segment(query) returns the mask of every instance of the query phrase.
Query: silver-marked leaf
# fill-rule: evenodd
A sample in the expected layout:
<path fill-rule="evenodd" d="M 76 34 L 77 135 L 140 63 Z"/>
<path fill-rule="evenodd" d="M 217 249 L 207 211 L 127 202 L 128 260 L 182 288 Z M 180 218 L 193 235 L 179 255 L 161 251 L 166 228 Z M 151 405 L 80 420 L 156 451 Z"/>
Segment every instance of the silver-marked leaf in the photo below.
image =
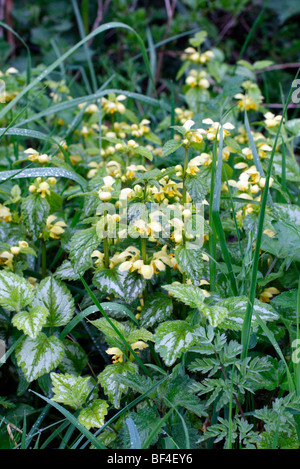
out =
<path fill-rule="evenodd" d="M 201 166 L 199 172 L 195 175 L 188 175 L 186 179 L 185 184 L 187 190 L 192 199 L 196 203 L 201 204 L 205 198 L 209 190 L 210 186 L 210 168 L 207 166 Z"/>
<path fill-rule="evenodd" d="M 154 337 L 155 341 L 155 349 L 162 358 L 167 366 L 171 366 L 182 354 L 188 351 L 191 346 L 195 344 L 195 337 L 193 333 L 196 327 L 190 325 L 188 322 L 180 320 L 176 320 L 174 321 L 168 321 L 163 323 L 156 329 Z"/>
<path fill-rule="evenodd" d="M 37 239 L 39 235 L 42 231 L 45 226 L 47 217 L 50 211 L 50 206 L 46 198 L 42 198 L 39 194 L 31 194 L 23 200 L 21 207 L 24 221 L 29 232 L 32 233 L 33 238 Z"/>
<path fill-rule="evenodd" d="M 12 320 L 13 325 L 19 330 L 23 330 L 24 333 L 33 339 L 35 339 L 42 328 L 45 324 L 47 320 L 49 314 L 49 310 L 43 306 L 34 306 L 29 312 L 25 311 L 21 311 L 14 316 Z"/>
<path fill-rule="evenodd" d="M 64 373 L 67 373 L 75 375 L 80 375 L 81 372 L 86 365 L 88 360 L 87 356 L 82 347 L 77 343 L 75 343 L 67 339 L 63 340 L 64 346 L 64 355 L 62 360 L 59 366 L 60 370 Z"/>
<path fill-rule="evenodd" d="M 73 267 L 70 261 L 66 260 L 58 267 L 59 268 L 55 271 L 54 276 L 57 278 L 61 280 L 76 280 L 80 278 L 78 274 L 78 273 L 75 272 Z"/>
<path fill-rule="evenodd" d="M 137 367 L 135 363 L 131 362 L 127 362 L 125 363 L 118 363 L 106 366 L 104 370 L 100 373 L 98 377 L 98 381 L 103 388 L 105 393 L 110 401 L 116 409 L 120 408 L 120 401 L 123 394 L 127 392 L 128 388 L 127 386 L 118 382 L 115 378 L 120 375 L 126 376 L 127 373 L 134 373 L 137 371 Z"/>
<path fill-rule="evenodd" d="M 16 354 L 17 364 L 21 367 L 27 381 L 30 382 L 47 373 L 56 368 L 63 358 L 64 349 L 63 344 L 57 337 L 53 336 L 48 337 L 43 333 L 41 331 L 35 339 L 27 337 L 18 344 L 16 348 Z"/>
<path fill-rule="evenodd" d="M 71 239 L 70 244 L 70 258 L 75 274 L 82 274 L 88 269 L 92 267 L 92 260 L 91 255 L 93 251 L 97 248 L 99 244 L 99 240 L 96 231 L 96 227 L 92 227 L 87 229 L 81 230 L 74 234 Z"/>
<path fill-rule="evenodd" d="M 190 279 L 196 284 L 199 284 L 202 274 L 204 268 L 202 254 L 201 250 L 195 249 L 188 249 L 186 246 L 182 245 L 175 249 L 175 257 L 179 266 L 183 272 L 187 274 Z"/>
<path fill-rule="evenodd" d="M 145 329 L 141 328 L 142 329 L 135 329 L 133 330 L 125 337 L 128 343 L 132 344 L 138 341 L 143 341 L 145 342 L 150 341 L 154 341 L 154 339 L 153 334 L 149 331 Z"/>
<path fill-rule="evenodd" d="M 52 382 L 53 386 L 52 390 L 54 394 L 52 398 L 53 401 L 69 406 L 76 410 L 82 407 L 82 406 L 86 401 L 90 392 L 89 382 L 90 378 L 89 377 L 85 378 L 66 373 L 67 374 L 60 374 L 52 372 L 50 375 Z"/>
<path fill-rule="evenodd" d="M 92 406 L 82 409 L 78 418 L 79 422 L 83 425 L 89 430 L 91 428 L 101 428 L 104 424 L 105 417 L 108 412 L 108 404 L 105 400 L 97 399 L 93 401 Z"/>
<path fill-rule="evenodd" d="M 159 323 L 166 320 L 167 318 L 171 316 L 173 309 L 172 299 L 167 295 L 159 292 L 152 294 L 148 300 L 147 300 L 143 309 L 140 322 L 141 326 L 152 327 L 155 323 Z"/>
<path fill-rule="evenodd" d="M 146 285 L 146 280 L 140 275 L 136 272 L 135 271 L 133 272 L 128 272 L 125 278 L 124 277 L 123 291 L 125 299 L 128 304 L 132 303 L 143 291 Z"/>
<path fill-rule="evenodd" d="M 46 326 L 51 327 L 58 327 L 67 324 L 71 319 L 74 313 L 74 301 L 70 292 L 64 283 L 56 279 L 52 275 L 42 280 L 37 288 L 35 298 L 33 302 L 33 306 L 43 306 L 47 308 L 50 314 L 47 319 Z"/>
<path fill-rule="evenodd" d="M 217 305 L 216 306 L 212 306 L 204 307 L 201 309 L 201 313 L 207 318 L 210 324 L 214 327 L 220 326 L 218 325 L 223 322 L 228 315 L 228 311 L 227 308 Z"/>
<path fill-rule="evenodd" d="M 184 284 L 176 285 L 171 284 L 169 285 L 164 285 L 163 288 L 167 290 L 171 296 L 173 296 L 180 301 L 192 307 L 193 308 L 197 308 L 201 310 L 204 304 L 205 296 L 201 288 L 197 287 L 193 285 Z"/>
<path fill-rule="evenodd" d="M 112 269 L 103 269 L 96 272 L 93 278 L 93 284 L 98 288 L 100 292 L 110 294 L 116 295 L 122 298 L 124 295 L 124 285 L 123 285 L 126 274 L 124 272 L 120 272 L 116 267 Z"/>
<path fill-rule="evenodd" d="M 228 311 L 228 316 L 224 320 L 220 322 L 218 326 L 223 329 L 241 330 L 245 316 L 248 300 L 247 296 L 241 296 L 237 297 L 232 297 L 222 300 L 216 305 L 220 307 L 225 307 Z M 254 302 L 254 312 L 258 313 L 261 319 L 266 322 L 278 320 L 279 316 L 276 312 L 271 305 L 267 304 L 255 299 Z M 257 322 L 254 314 L 252 320 L 252 326 L 257 327 Z"/>
<path fill-rule="evenodd" d="M 34 295 L 33 290 L 29 282 L 22 277 L 10 272 L 4 271 L 0 271 L 0 305 L 9 311 L 16 311 L 18 312 L 32 302 Z"/>

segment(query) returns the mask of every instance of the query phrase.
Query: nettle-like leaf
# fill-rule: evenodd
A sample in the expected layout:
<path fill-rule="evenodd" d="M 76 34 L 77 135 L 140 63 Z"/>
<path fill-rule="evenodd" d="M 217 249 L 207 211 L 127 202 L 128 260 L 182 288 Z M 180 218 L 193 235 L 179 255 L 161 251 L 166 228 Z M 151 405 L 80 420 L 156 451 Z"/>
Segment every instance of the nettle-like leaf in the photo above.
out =
<path fill-rule="evenodd" d="M 167 366 L 171 366 L 183 353 L 187 352 L 192 345 L 194 345 L 196 338 L 194 334 L 195 327 L 190 325 L 187 321 L 176 320 L 174 321 L 167 321 L 163 323 L 156 329 L 154 337 L 155 343 L 155 349 L 163 359 Z"/>
<path fill-rule="evenodd" d="M 164 145 L 162 149 L 162 156 L 164 157 L 169 155 L 173 153 L 179 148 L 182 146 L 182 142 L 181 142 L 177 140 L 173 139 L 168 141 L 164 144 Z"/>
<path fill-rule="evenodd" d="M 52 390 L 54 394 L 52 398 L 53 401 L 69 406 L 76 410 L 82 407 L 86 401 L 90 392 L 89 382 L 90 378 L 88 377 L 84 378 L 84 377 L 75 376 L 72 374 L 60 374 L 52 372 L 50 375 L 53 386 Z"/>
<path fill-rule="evenodd" d="M 54 276 L 57 278 L 61 280 L 76 280 L 80 278 L 80 276 L 75 272 L 73 267 L 70 261 L 66 260 L 58 267 L 59 268 L 55 271 Z"/>
<path fill-rule="evenodd" d="M 27 337 L 18 344 L 16 348 L 16 354 L 17 364 L 21 367 L 27 381 L 30 382 L 47 373 L 56 368 L 63 358 L 64 349 L 62 341 L 58 338 L 54 336 L 47 337 L 44 333 L 40 332 L 36 338 L 34 339 Z"/>
<path fill-rule="evenodd" d="M 103 318 L 99 318 L 99 319 L 91 321 L 89 322 L 92 324 L 109 338 L 118 338 L 119 336 L 117 333 L 107 320 L 107 319 Z M 112 318 L 110 318 L 111 323 L 112 323 L 122 336 L 126 336 L 125 326 L 120 322 Z"/>
<path fill-rule="evenodd" d="M 37 288 L 35 298 L 33 302 L 33 306 L 45 306 L 49 311 L 49 315 L 47 319 L 46 326 L 51 327 L 58 327 L 67 324 L 71 319 L 74 313 L 74 301 L 71 294 L 65 284 L 59 280 L 55 279 L 52 275 L 42 280 Z"/>
<path fill-rule="evenodd" d="M 9 311 L 19 311 L 24 308 L 32 302 L 34 295 L 33 289 L 28 281 L 21 277 L 13 273 L 5 271 L 1 271 L 0 274 L 0 305 Z"/>
<path fill-rule="evenodd" d="M 205 198 L 209 190 L 210 186 L 210 168 L 206 166 L 201 166 L 199 172 L 195 175 L 187 175 L 185 182 L 186 189 L 194 202 L 198 204 L 201 204 Z"/>
<path fill-rule="evenodd" d="M 153 156 L 151 152 L 148 148 L 141 146 L 140 146 L 133 149 L 133 153 L 138 155 L 143 156 L 151 161 L 153 160 Z"/>
<path fill-rule="evenodd" d="M 70 244 L 70 259 L 75 273 L 78 274 L 78 273 L 82 274 L 88 269 L 92 267 L 92 260 L 91 255 L 93 251 L 97 248 L 99 244 L 99 240 L 96 231 L 96 227 L 92 227 L 84 230 L 79 231 L 72 236 Z"/>
<path fill-rule="evenodd" d="M 80 345 L 69 340 L 67 339 L 63 340 L 64 346 L 64 355 L 62 360 L 59 366 L 60 369 L 63 373 L 67 373 L 75 375 L 79 375 L 83 369 L 86 365 L 88 360 L 86 353 Z"/>
<path fill-rule="evenodd" d="M 18 313 L 13 317 L 12 322 L 15 327 L 20 330 L 23 330 L 24 333 L 33 339 L 35 339 L 42 328 L 45 324 L 49 315 L 49 310 L 43 306 L 34 306 L 29 312 L 25 311 L 22 311 Z"/>
<path fill-rule="evenodd" d="M 97 399 L 93 401 L 92 405 L 81 410 L 80 415 L 79 413 L 78 421 L 82 424 L 89 430 L 92 428 L 101 428 L 104 424 L 105 417 L 108 412 L 108 404 L 105 400 Z"/>
<path fill-rule="evenodd" d="M 199 284 L 202 275 L 204 264 L 203 266 L 203 262 L 201 250 L 195 249 L 189 249 L 185 246 L 182 245 L 175 249 L 175 256 L 176 260 L 182 271 L 188 275 L 188 276 L 195 284 Z"/>
<path fill-rule="evenodd" d="M 29 232 L 31 233 L 34 239 L 37 239 L 39 235 L 42 231 L 46 223 L 46 220 L 50 212 L 50 206 L 46 198 L 42 198 L 39 194 L 32 194 L 27 197 L 23 199 L 21 207 L 24 220 Z"/>
<path fill-rule="evenodd" d="M 200 309 L 204 306 L 205 295 L 200 288 L 193 285 L 183 284 L 178 285 L 176 284 L 171 284 L 169 285 L 164 285 L 163 288 L 167 290 L 170 294 L 180 301 L 192 307 L 192 308 L 196 308 Z"/>
<path fill-rule="evenodd" d="M 145 443 L 148 437 L 152 434 L 152 438 L 149 446 L 155 445 L 161 432 L 161 428 L 164 423 L 160 416 L 157 407 L 142 407 L 137 410 L 137 412 L 130 412 L 129 416 L 133 421 L 136 427 L 140 440 L 141 446 Z M 127 448 L 131 448 L 131 440 L 129 432 L 127 426 L 124 426 L 118 437 L 118 443 L 123 447 Z"/>
<path fill-rule="evenodd" d="M 120 383 L 115 379 L 120 375 L 124 375 L 125 377 L 127 373 L 137 373 L 137 367 L 135 363 L 131 362 L 126 362 L 124 363 L 118 363 L 106 366 L 104 370 L 99 374 L 98 379 L 99 384 L 103 387 L 105 393 L 108 397 L 109 401 L 113 404 L 116 409 L 120 408 L 120 401 L 123 394 L 127 392 L 128 388 L 126 385 Z"/>
<path fill-rule="evenodd" d="M 155 323 L 159 323 L 166 320 L 167 318 L 171 316 L 173 310 L 172 299 L 168 296 L 162 293 L 158 292 L 153 294 L 148 299 L 145 304 L 142 312 L 142 316 L 140 322 L 141 326 L 152 327 Z"/>
<path fill-rule="evenodd" d="M 125 337 L 128 343 L 132 344 L 133 343 L 139 341 L 143 341 L 145 342 L 154 340 L 153 335 L 151 332 L 145 329 L 141 328 L 142 329 L 135 329 L 129 332 Z"/>
<path fill-rule="evenodd" d="M 201 309 L 201 313 L 207 318 L 210 324 L 214 327 L 216 327 L 223 323 L 225 319 L 228 315 L 228 311 L 227 308 L 217 305 L 212 307 L 208 306 L 209 307 L 204 307 Z"/>
<path fill-rule="evenodd" d="M 128 272 L 125 278 L 124 277 L 123 290 L 124 298 L 129 305 L 131 303 L 142 293 L 145 288 L 146 284 L 146 280 L 140 275 L 136 272 Z"/>
<path fill-rule="evenodd" d="M 131 327 L 131 328 L 126 327 L 126 325 L 110 317 L 110 320 L 119 332 L 129 344 L 139 341 L 153 341 L 153 334 L 149 331 L 143 328 L 139 329 Z M 106 335 L 107 341 L 112 345 L 120 346 L 121 349 L 124 349 L 124 344 L 115 330 L 105 318 L 101 318 L 90 322 L 97 328 Z M 112 339 L 117 342 L 112 342 L 108 339 Z"/>
<path fill-rule="evenodd" d="M 227 308 L 229 314 L 217 325 L 221 328 L 224 329 L 241 330 L 247 308 L 248 300 L 247 296 L 241 296 L 237 297 L 232 297 L 222 300 L 215 306 Z M 259 314 L 260 318 L 265 322 L 278 320 L 279 316 L 276 312 L 271 305 L 262 302 L 257 299 L 255 299 L 253 308 L 255 313 Z M 257 323 L 255 314 L 253 314 L 252 321 L 252 326 L 257 327 Z"/>
<path fill-rule="evenodd" d="M 102 269 L 96 272 L 93 278 L 93 284 L 98 288 L 100 292 L 110 294 L 116 295 L 123 298 L 124 294 L 124 281 L 126 274 L 122 272 L 118 271 L 117 267 L 112 269 Z"/>

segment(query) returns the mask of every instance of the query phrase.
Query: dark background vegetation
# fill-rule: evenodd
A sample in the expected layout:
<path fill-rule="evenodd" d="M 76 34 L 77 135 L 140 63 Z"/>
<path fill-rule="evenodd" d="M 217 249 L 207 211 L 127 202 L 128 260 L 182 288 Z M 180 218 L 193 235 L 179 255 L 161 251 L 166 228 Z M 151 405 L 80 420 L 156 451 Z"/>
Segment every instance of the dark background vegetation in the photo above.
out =
<path fill-rule="evenodd" d="M 267 88 L 268 98 L 272 108 L 281 107 L 281 98 L 278 83 L 282 83 L 283 91 L 289 87 L 300 62 L 300 40 L 299 36 L 300 4 L 298 0 L 165 0 L 83 0 L 76 2 L 72 0 L 49 1 L 45 0 L 0 0 L 0 19 L 16 31 L 29 46 L 34 65 L 48 65 L 81 38 L 75 11 L 77 4 L 86 34 L 105 22 L 116 21 L 123 22 L 133 27 L 141 36 L 148 47 L 164 42 L 161 46 L 155 48 L 157 61 L 155 77 L 158 93 L 168 92 L 169 80 L 174 78 L 180 65 L 180 54 L 188 44 L 189 31 L 204 29 L 208 32 L 207 47 L 218 47 L 223 51 L 227 62 L 234 64 L 240 56 L 243 44 L 248 41 L 242 58 L 251 62 L 267 59 L 273 60 L 272 73 L 261 74 L 260 80 L 263 93 Z M 97 36 L 88 46 L 97 74 L 104 79 L 117 72 L 112 86 L 140 91 L 135 77 L 144 72 L 142 61 L 132 59 L 140 50 L 134 35 L 122 30 L 116 32 L 109 30 L 106 34 Z M 27 55 L 24 46 L 10 31 L 0 28 L 0 69 L 8 63 L 21 70 L 26 68 Z M 82 48 L 68 60 L 68 70 L 87 68 L 86 52 Z M 174 38 L 166 43 L 168 38 Z"/>

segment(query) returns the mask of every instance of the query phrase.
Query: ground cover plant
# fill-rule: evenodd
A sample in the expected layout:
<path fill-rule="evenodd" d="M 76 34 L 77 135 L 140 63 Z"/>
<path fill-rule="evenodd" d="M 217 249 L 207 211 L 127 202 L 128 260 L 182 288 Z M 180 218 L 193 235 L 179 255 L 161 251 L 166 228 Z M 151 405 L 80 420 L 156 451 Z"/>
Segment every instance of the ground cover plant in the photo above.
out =
<path fill-rule="evenodd" d="M 185 44 L 168 79 L 150 29 L 140 34 L 130 20 L 102 22 L 87 33 L 84 13 L 75 0 L 71 2 L 80 38 L 62 51 L 53 40 L 54 59 L 33 65 L 31 50 L 18 33 L 5 23 L 1 26 L 22 44 L 23 69 L 17 69 L 9 60 L 2 66 L 0 80 L 0 234 L 0 448 L 43 449 L 130 449 L 298 449 L 300 440 L 299 293 L 300 244 L 299 169 L 297 150 L 300 133 L 298 73 L 269 88 L 274 58 L 251 60 L 245 54 L 262 16 L 253 22 L 237 57 L 228 56 L 228 47 L 214 46 L 208 28 L 199 27 L 184 36 Z M 106 65 L 105 51 L 112 33 L 135 47 L 133 60 L 128 48 L 118 66 Z M 175 13 L 176 3 L 166 2 L 169 26 L 160 46 L 166 48 Z M 91 51 L 92 43 L 102 38 L 101 75 Z M 36 31 L 35 36 L 47 50 L 47 37 Z M 270 105 L 270 96 L 278 94 L 278 110 Z M 72 61 L 77 54 L 82 62 L 76 67 Z M 196 10 L 208 6 L 194 2 Z M 236 2 L 244 9 L 248 2 Z M 214 8 L 225 8 L 223 1 Z"/>

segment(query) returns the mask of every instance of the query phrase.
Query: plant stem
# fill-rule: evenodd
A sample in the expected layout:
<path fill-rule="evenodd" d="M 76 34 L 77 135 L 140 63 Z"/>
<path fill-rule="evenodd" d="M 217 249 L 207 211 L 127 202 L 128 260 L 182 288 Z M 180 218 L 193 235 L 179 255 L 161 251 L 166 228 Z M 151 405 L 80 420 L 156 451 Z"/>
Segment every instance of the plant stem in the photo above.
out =
<path fill-rule="evenodd" d="M 47 260 L 46 245 L 45 241 L 42 237 L 41 241 L 42 253 L 42 277 L 43 279 L 46 277 L 47 273 Z"/>
<path fill-rule="evenodd" d="M 183 173 L 183 183 L 182 200 L 182 201 L 183 206 L 186 202 L 186 187 L 185 183 L 187 171 L 188 163 L 188 147 L 186 147 L 185 150 L 184 162 Z"/>
<path fill-rule="evenodd" d="M 104 236 L 103 241 L 104 259 L 104 264 L 106 269 L 109 269 L 110 260 L 109 259 L 109 245 L 108 236 Z M 107 210 L 104 211 L 105 223 L 105 231 L 107 228 L 106 218 L 107 216 Z"/>
<path fill-rule="evenodd" d="M 146 263 L 147 265 L 147 238 L 143 238 L 142 236 L 141 241 L 141 249 L 142 259 L 145 265 Z M 148 297 L 147 286 L 147 284 L 143 291 L 143 295 L 144 305 Z"/>

